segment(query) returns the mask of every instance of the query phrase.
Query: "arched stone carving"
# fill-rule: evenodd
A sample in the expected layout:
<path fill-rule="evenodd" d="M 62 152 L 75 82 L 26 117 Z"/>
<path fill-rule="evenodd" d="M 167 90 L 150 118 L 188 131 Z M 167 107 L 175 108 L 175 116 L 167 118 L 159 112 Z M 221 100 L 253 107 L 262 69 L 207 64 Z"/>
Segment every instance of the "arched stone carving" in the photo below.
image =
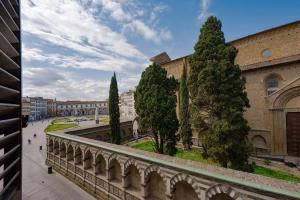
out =
<path fill-rule="evenodd" d="M 49 152 L 53 152 L 54 147 L 54 143 L 52 139 L 50 138 L 48 142 L 49 143 L 48 146 L 49 147 L 48 150 Z"/>
<path fill-rule="evenodd" d="M 106 175 L 106 168 L 107 164 L 105 158 L 103 154 L 99 152 L 97 152 L 95 158 L 95 174 L 99 174 Z"/>
<path fill-rule="evenodd" d="M 259 135 L 255 135 L 251 140 L 255 147 L 258 148 L 267 149 L 267 144 L 266 140 L 263 136 Z"/>
<path fill-rule="evenodd" d="M 83 162 L 83 155 L 81 147 L 78 145 L 75 149 L 75 164 L 78 165 L 82 165 L 83 164 L 82 160 Z"/>
<path fill-rule="evenodd" d="M 57 155 L 59 154 L 59 140 L 54 140 L 54 154 Z"/>
<path fill-rule="evenodd" d="M 99 155 L 101 155 L 105 160 L 105 156 L 106 154 L 103 150 L 99 149 L 95 154 L 95 158 Z"/>
<path fill-rule="evenodd" d="M 84 157 L 84 169 L 92 169 L 93 171 L 93 162 L 94 160 L 93 155 L 89 149 L 88 148 L 85 152 Z"/>
<path fill-rule="evenodd" d="M 229 199 L 236 200 L 240 200 L 239 195 L 239 193 L 237 192 L 232 188 L 228 185 L 220 184 L 216 184 L 207 190 L 206 195 L 206 200 L 215 200 L 214 196 L 215 197 L 219 195 L 223 194 L 228 197 L 227 198 L 226 200 Z"/>
<path fill-rule="evenodd" d="M 122 180 L 123 173 L 122 166 L 120 162 L 120 161 L 115 158 L 111 158 L 110 160 L 109 158 L 108 169 L 108 179 L 111 181 L 121 182 Z"/>
<path fill-rule="evenodd" d="M 64 141 L 62 141 L 60 145 L 60 156 L 61 158 L 65 158 L 66 156 L 66 145 Z"/>
<path fill-rule="evenodd" d="M 164 174 L 160 169 L 158 166 L 154 165 L 149 165 L 144 172 L 144 178 L 145 190 L 145 194 L 144 194 L 146 198 L 155 199 L 166 199 L 166 197 L 168 189 L 168 182 L 165 175 Z"/>
<path fill-rule="evenodd" d="M 151 165 L 147 167 L 144 171 L 144 183 L 146 183 L 149 177 L 148 177 L 151 172 L 157 172 L 162 178 L 166 185 L 167 181 L 166 177 L 165 175 L 158 166 L 154 165 Z"/>
<path fill-rule="evenodd" d="M 176 183 L 180 182 L 181 181 L 185 182 L 191 186 L 193 188 L 197 195 L 200 200 L 201 198 L 201 190 L 196 183 L 193 178 L 188 175 L 180 173 L 178 174 L 177 174 L 171 178 L 170 183 L 170 190 L 172 194 L 175 189 Z"/>
<path fill-rule="evenodd" d="M 124 183 L 124 187 L 129 188 L 134 188 L 136 190 L 140 191 L 141 189 L 142 176 L 142 172 L 137 166 L 135 162 L 128 162 L 128 166 L 127 164 L 125 170 Z"/>
<path fill-rule="evenodd" d="M 129 166 L 130 168 L 130 165 L 134 165 L 138 170 L 141 176 L 143 172 L 143 171 L 134 159 L 130 158 L 124 163 L 124 169 L 125 175 L 128 169 Z"/>
<path fill-rule="evenodd" d="M 293 87 L 284 91 L 280 94 L 277 97 L 274 101 L 273 106 L 273 108 L 285 108 L 285 106 L 289 100 L 290 101 L 293 98 L 299 96 L 300 92 L 300 86 L 295 86 L 297 87 Z"/>
<path fill-rule="evenodd" d="M 109 156 L 108 161 L 108 166 L 110 166 L 112 160 L 113 162 L 114 159 L 117 160 L 120 165 L 122 170 L 122 175 L 124 171 L 124 166 L 122 160 L 121 159 L 117 154 L 113 153 Z"/>
<path fill-rule="evenodd" d="M 69 143 L 67 147 L 67 161 L 74 161 L 74 147 Z"/>

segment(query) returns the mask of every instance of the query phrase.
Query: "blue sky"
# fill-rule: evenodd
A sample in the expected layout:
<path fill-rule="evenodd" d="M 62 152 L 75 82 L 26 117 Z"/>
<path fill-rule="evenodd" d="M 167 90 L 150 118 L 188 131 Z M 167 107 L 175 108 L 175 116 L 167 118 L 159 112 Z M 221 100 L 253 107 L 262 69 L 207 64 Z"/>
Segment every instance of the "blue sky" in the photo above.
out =
<path fill-rule="evenodd" d="M 46 98 L 56 98 L 60 100 L 103 100 L 107 98 L 111 75 L 116 71 L 120 92 L 128 90 L 138 84 L 141 73 L 149 63 L 149 58 L 163 51 L 167 52 L 171 58 L 175 58 L 192 53 L 194 44 L 197 40 L 200 28 L 208 16 L 215 15 L 222 21 L 226 40 L 229 41 L 270 28 L 294 21 L 300 20 L 300 1 L 296 0 L 171 0 L 22 0 L 23 55 L 23 95 L 28 96 L 42 96 Z"/>

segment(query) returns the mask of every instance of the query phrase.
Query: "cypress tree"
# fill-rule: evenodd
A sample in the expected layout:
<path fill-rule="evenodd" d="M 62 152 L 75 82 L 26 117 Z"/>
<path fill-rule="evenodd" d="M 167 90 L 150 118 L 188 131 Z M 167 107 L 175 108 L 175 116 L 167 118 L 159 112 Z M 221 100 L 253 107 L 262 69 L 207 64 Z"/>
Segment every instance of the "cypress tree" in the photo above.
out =
<path fill-rule="evenodd" d="M 116 74 L 114 73 L 113 77 L 111 79 L 109 95 L 109 122 L 111 130 L 111 142 L 115 144 L 119 144 L 121 143 L 120 128 L 120 119 L 119 104 L 118 87 L 116 78 Z"/>
<path fill-rule="evenodd" d="M 201 29 L 199 39 L 194 48 L 195 51 L 190 58 L 190 69 L 189 86 L 191 98 L 191 109 L 193 122 L 200 132 L 202 136 L 202 143 L 204 151 L 204 155 L 212 158 L 224 167 L 230 167 L 236 169 L 249 170 L 248 159 L 252 149 L 250 145 L 246 143 L 246 137 L 250 128 L 243 116 L 244 111 L 250 105 L 245 90 L 245 80 L 241 75 L 241 71 L 238 65 L 233 63 L 237 54 L 237 50 L 229 44 L 225 43 L 224 35 L 221 29 L 222 25 L 220 20 L 215 17 L 209 17 Z"/>
<path fill-rule="evenodd" d="M 174 155 L 177 151 L 176 146 L 176 132 L 178 129 L 178 122 L 176 114 L 176 92 L 178 85 L 178 83 L 173 76 L 168 79 L 166 70 L 162 68 L 158 64 L 153 64 L 146 68 L 142 75 L 138 85 L 134 96 L 135 102 L 135 108 L 140 120 L 142 127 L 150 129 L 152 130 L 155 146 L 155 151 L 162 154 L 166 153 L 170 155 Z"/>
<path fill-rule="evenodd" d="M 180 136 L 182 140 L 183 145 L 185 149 L 190 149 L 190 148 L 192 144 L 192 131 L 190 122 L 189 105 L 189 93 L 187 83 L 187 76 L 186 67 L 184 64 L 183 69 L 180 84 L 180 131 Z"/>

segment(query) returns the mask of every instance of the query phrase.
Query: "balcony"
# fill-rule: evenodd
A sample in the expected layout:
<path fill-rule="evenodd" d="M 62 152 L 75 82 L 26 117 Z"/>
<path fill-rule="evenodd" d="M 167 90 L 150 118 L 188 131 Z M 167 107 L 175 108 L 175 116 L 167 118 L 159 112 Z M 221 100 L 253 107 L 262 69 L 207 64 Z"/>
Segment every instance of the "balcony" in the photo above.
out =
<path fill-rule="evenodd" d="M 235 199 L 268 199 L 273 198 L 278 199 L 298 199 L 300 195 L 300 187 L 299 185 L 243 172 L 217 167 L 157 154 L 136 150 L 125 146 L 112 144 L 81 137 L 59 132 L 61 133 L 47 133 L 47 156 L 46 163 L 53 166 L 54 169 L 96 197 L 102 199 L 130 200 L 161 199 L 171 199 L 178 200 L 187 199 L 192 200 L 205 199 L 209 200 L 222 199 L 230 200 Z"/>

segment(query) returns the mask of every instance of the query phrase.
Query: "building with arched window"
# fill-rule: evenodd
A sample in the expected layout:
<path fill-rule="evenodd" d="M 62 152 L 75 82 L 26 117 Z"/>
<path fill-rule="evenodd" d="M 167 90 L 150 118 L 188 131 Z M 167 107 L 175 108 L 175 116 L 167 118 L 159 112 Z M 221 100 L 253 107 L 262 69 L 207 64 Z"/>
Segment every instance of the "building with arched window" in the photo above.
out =
<path fill-rule="evenodd" d="M 251 128 L 250 132 L 247 139 L 255 145 L 256 149 L 256 153 L 270 155 L 283 158 L 296 157 L 300 157 L 300 117 L 300 21 L 297 21 L 257 33 L 229 42 L 229 43 L 237 48 L 238 52 L 235 62 L 239 65 L 242 71 L 242 75 L 246 78 L 246 90 L 250 103 L 250 108 L 246 111 L 245 116 Z M 167 70 L 168 75 L 174 75 L 175 78 L 180 79 L 182 71 L 183 64 L 187 63 L 187 71 L 189 72 L 188 56 L 183 57 L 171 60 L 165 52 L 150 59 L 152 61 L 160 65 Z M 201 141 L 199 141 L 199 133 L 194 131 L 193 136 L 194 140 L 193 143 L 197 145 L 201 145 Z M 177 113 L 180 111 L 177 105 Z"/>

